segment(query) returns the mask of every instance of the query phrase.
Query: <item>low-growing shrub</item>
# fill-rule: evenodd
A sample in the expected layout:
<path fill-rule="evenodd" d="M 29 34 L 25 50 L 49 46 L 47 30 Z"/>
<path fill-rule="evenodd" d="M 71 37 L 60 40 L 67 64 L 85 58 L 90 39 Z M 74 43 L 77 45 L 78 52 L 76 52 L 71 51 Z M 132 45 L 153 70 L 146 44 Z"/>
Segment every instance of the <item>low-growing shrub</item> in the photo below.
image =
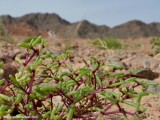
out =
<path fill-rule="evenodd" d="M 152 47 L 154 56 L 155 55 L 157 54 L 160 53 L 160 38 L 154 38 L 151 40 L 151 44 L 154 45 Z"/>
<path fill-rule="evenodd" d="M 74 69 L 70 66 L 66 64 L 66 62 L 70 54 L 68 51 L 64 54 L 56 55 L 44 49 L 48 42 L 41 37 L 33 39 L 29 42 L 23 42 L 18 45 L 26 49 L 26 58 L 24 61 L 17 58 L 15 59 L 23 63 L 20 67 L 15 75 L 9 75 L 9 79 L 1 79 L 0 82 L 1 89 L 0 90 L 0 115 L 1 119 L 15 115 L 15 117 L 23 119 L 28 119 L 25 117 L 32 116 L 37 116 L 37 119 L 56 120 L 63 120 L 61 119 L 71 120 L 74 118 L 79 118 L 86 119 L 90 118 L 95 119 L 102 119 L 103 116 L 108 116 L 114 114 L 122 114 L 127 119 L 128 116 L 134 117 L 138 119 L 137 116 L 145 111 L 141 103 L 143 97 L 150 94 L 146 90 L 149 85 L 155 85 L 155 82 L 144 82 L 137 79 L 136 77 L 132 76 L 132 72 L 126 74 L 122 72 L 114 72 L 124 68 L 121 66 L 112 64 L 108 64 L 95 58 L 96 57 L 90 57 L 90 63 L 83 60 L 84 64 L 84 67 Z M 3 94 L 6 89 L 9 89 L 12 95 L 10 96 Z M 3 66 L 3 62 L 0 63 L 1 70 L 1 74 L 4 75 Z M 128 106 L 135 109 L 132 110 L 124 109 Z M 104 69 L 108 66 L 111 69 Z"/>
<path fill-rule="evenodd" d="M 152 44 L 155 45 L 159 45 L 160 47 L 160 38 L 153 38 L 151 41 Z"/>
<path fill-rule="evenodd" d="M 13 40 L 8 32 L 5 27 L 0 18 L 0 41 L 12 43 L 15 41 Z"/>
<path fill-rule="evenodd" d="M 110 38 L 106 38 L 108 39 L 97 39 L 92 41 L 91 43 L 95 46 L 99 48 L 106 49 L 121 49 L 122 48 L 122 44 L 116 39 Z"/>

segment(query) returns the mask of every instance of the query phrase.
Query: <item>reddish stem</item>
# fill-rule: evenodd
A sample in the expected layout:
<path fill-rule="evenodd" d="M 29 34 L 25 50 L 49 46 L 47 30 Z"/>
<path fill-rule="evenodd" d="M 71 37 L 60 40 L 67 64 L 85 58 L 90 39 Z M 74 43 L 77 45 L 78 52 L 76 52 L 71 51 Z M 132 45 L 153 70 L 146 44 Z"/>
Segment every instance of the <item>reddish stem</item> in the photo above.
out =
<path fill-rule="evenodd" d="M 34 56 L 39 54 L 39 50 L 35 50 L 34 48 L 33 52 L 34 51 L 31 56 L 26 55 L 26 59 L 24 63 L 23 64 L 24 66 L 28 66 L 27 65 L 31 60 Z"/>

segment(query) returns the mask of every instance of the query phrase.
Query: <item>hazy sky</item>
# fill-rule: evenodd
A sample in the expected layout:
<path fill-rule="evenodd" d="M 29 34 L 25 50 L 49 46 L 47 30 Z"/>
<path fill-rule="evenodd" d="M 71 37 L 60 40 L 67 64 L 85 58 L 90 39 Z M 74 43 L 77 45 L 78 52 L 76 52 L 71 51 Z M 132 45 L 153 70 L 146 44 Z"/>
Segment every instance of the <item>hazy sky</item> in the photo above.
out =
<path fill-rule="evenodd" d="M 4 15 L 8 14 L 14 16 L 20 16 L 28 13 L 35 12 L 33 13 L 39 12 L 46 13 L 46 12 L 59 14 L 61 17 L 71 22 L 75 22 L 84 19 L 86 19 L 93 23 L 95 23 L 101 25 L 105 24 L 111 27 L 115 26 L 128 21 L 130 20 L 134 20 L 136 19 L 141 20 L 147 23 L 154 22 L 160 22 L 160 0 L 0 0 L 0 15 Z"/>

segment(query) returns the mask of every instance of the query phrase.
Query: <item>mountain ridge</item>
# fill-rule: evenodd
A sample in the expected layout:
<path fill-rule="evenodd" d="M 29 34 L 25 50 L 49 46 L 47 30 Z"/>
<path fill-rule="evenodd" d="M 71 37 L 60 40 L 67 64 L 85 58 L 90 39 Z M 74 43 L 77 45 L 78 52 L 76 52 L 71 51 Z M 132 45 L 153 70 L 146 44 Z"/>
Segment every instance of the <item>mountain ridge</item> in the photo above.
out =
<path fill-rule="evenodd" d="M 106 25 L 97 25 L 88 21 L 89 20 L 82 20 L 72 23 L 64 19 L 57 14 L 53 13 L 31 13 L 18 17 L 13 17 L 9 15 L 4 15 L 0 16 L 0 17 L 5 25 L 10 27 L 10 25 L 14 25 L 13 24 L 18 27 L 19 23 L 22 23 L 27 25 L 31 27 L 32 31 L 34 29 L 38 31 L 43 31 L 47 32 L 49 30 L 53 32 L 57 35 L 59 35 L 65 37 L 72 37 L 89 38 L 93 39 L 94 38 L 113 37 L 120 38 L 127 38 L 146 37 L 159 37 L 160 35 L 160 23 L 156 22 L 150 23 L 148 24 L 142 21 L 138 20 L 132 20 L 122 24 L 116 26 L 112 28 Z M 14 32 L 12 30 L 8 30 L 12 33 Z M 38 34 L 41 32 L 37 33 Z"/>

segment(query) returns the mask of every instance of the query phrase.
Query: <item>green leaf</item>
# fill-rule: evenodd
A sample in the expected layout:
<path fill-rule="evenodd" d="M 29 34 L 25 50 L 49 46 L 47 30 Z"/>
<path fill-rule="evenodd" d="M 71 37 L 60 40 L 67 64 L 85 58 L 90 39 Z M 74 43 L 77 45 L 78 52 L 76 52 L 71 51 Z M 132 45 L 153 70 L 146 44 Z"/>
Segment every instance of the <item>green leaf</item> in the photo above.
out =
<path fill-rule="evenodd" d="M 77 94 L 79 92 L 77 91 L 70 91 L 72 92 L 68 92 L 67 95 L 71 96 Z"/>
<path fill-rule="evenodd" d="M 116 83 L 115 83 L 109 86 L 114 87 L 119 86 L 123 84 L 126 84 L 132 82 L 136 82 L 136 78 L 134 77 L 128 79 L 127 80 Z"/>
<path fill-rule="evenodd" d="M 57 106 L 53 108 L 50 116 L 50 120 L 56 120 L 53 118 L 55 118 L 58 107 Z"/>
<path fill-rule="evenodd" d="M 43 80 L 45 84 L 46 83 L 47 83 L 55 79 L 51 78 L 47 78 L 47 77 Z"/>
<path fill-rule="evenodd" d="M 93 106 L 92 108 L 91 106 L 88 110 L 92 112 L 92 111 L 96 111 L 101 112 L 103 110 L 101 108 Z"/>
<path fill-rule="evenodd" d="M 27 71 L 31 73 L 32 71 L 32 70 L 31 66 L 28 66 L 27 69 Z"/>
<path fill-rule="evenodd" d="M 100 79 L 100 75 L 98 74 L 96 74 L 96 79 L 100 87 L 102 87 L 102 80 Z"/>
<path fill-rule="evenodd" d="M 105 91 L 111 95 L 115 96 L 117 99 L 118 100 L 122 100 L 121 95 L 120 93 L 117 93 L 110 90 Z"/>
<path fill-rule="evenodd" d="M 127 83 L 124 81 L 123 81 L 109 85 L 112 87 L 120 86 L 121 85 Z"/>
<path fill-rule="evenodd" d="M 91 86 L 92 73 L 91 70 L 88 74 L 86 84 L 87 86 Z"/>
<path fill-rule="evenodd" d="M 31 100 L 32 99 L 35 99 L 36 97 L 36 92 L 32 92 L 30 95 Z"/>
<path fill-rule="evenodd" d="M 47 77 L 49 75 L 45 74 L 39 73 L 35 76 L 43 77 Z"/>
<path fill-rule="evenodd" d="M 15 103 L 18 104 L 21 102 L 24 96 L 21 94 L 17 96 L 15 100 Z"/>
<path fill-rule="evenodd" d="M 99 115 L 98 116 L 96 120 L 103 120 L 103 115 L 101 114 Z"/>
<path fill-rule="evenodd" d="M 10 114 L 14 111 L 15 107 L 16 106 L 12 106 L 12 107 L 8 109 L 9 110 L 4 113 L 9 114 Z"/>
<path fill-rule="evenodd" d="M 94 56 L 90 56 L 91 63 L 92 62 L 97 62 L 97 60 Z"/>
<path fill-rule="evenodd" d="M 27 43 L 19 43 L 18 46 L 29 49 L 31 49 L 31 46 Z"/>
<path fill-rule="evenodd" d="M 84 65 L 88 65 L 86 60 L 83 59 L 82 61 L 86 64 Z"/>
<path fill-rule="evenodd" d="M 22 67 L 20 67 L 18 75 L 16 75 L 16 78 L 19 79 L 23 76 L 24 70 L 24 68 Z"/>
<path fill-rule="evenodd" d="M 33 69 L 36 70 L 39 64 L 41 63 L 42 59 L 43 58 L 38 57 L 34 63 L 33 65 Z"/>
<path fill-rule="evenodd" d="M 130 101 L 124 100 L 123 99 L 123 103 L 127 104 L 128 105 L 132 106 L 136 108 L 138 104 Z"/>
<path fill-rule="evenodd" d="M 0 61 L 0 68 L 2 68 L 4 64 L 4 62 L 2 61 Z"/>
<path fill-rule="evenodd" d="M 6 108 L 8 108 L 4 105 L 1 105 L 0 108 L 0 117 L 4 116 Z"/>
<path fill-rule="evenodd" d="M 77 102 L 81 100 L 83 96 L 82 95 L 82 91 L 77 91 L 79 92 L 76 92 L 74 101 Z"/>
<path fill-rule="evenodd" d="M 73 104 L 69 110 L 68 114 L 67 115 L 67 120 L 72 120 L 73 116 L 73 114 L 74 114 L 76 110 L 74 105 Z"/>
<path fill-rule="evenodd" d="M 88 74 L 90 72 L 86 71 L 83 71 L 85 72 L 81 72 L 76 78 L 76 81 L 79 81 L 83 76 Z"/>
<path fill-rule="evenodd" d="M 96 91 L 94 90 L 90 87 L 89 86 L 85 86 L 83 87 L 78 89 L 79 91 L 83 91 L 84 94 L 87 95 L 90 93 Z"/>
<path fill-rule="evenodd" d="M 65 76 L 71 75 L 71 73 L 67 72 L 62 72 L 58 73 L 60 74 L 59 78 L 61 79 Z"/>
<path fill-rule="evenodd" d="M 145 96 L 149 95 L 149 93 L 144 93 L 142 92 L 138 94 L 137 99 L 137 105 L 136 109 L 139 110 L 142 97 Z"/>
<path fill-rule="evenodd" d="M 5 83 L 5 79 L 1 79 L 0 81 L 0 85 L 4 84 Z"/>
<path fill-rule="evenodd" d="M 105 65 L 113 67 L 119 69 L 124 69 L 124 66 L 116 64 L 112 64 L 106 63 Z"/>
<path fill-rule="evenodd" d="M 12 100 L 12 98 L 3 94 L 0 94 L 0 98 L 9 102 L 13 101 Z"/>
<path fill-rule="evenodd" d="M 32 44 L 33 47 L 40 43 L 42 40 L 43 39 L 42 36 L 40 36 L 36 38 Z"/>
<path fill-rule="evenodd" d="M 54 120 L 61 120 L 61 116 L 59 115 L 55 115 Z"/>
<path fill-rule="evenodd" d="M 51 111 L 47 111 L 49 112 L 44 112 L 46 113 L 42 114 L 44 120 L 45 117 L 45 119 L 50 118 Z"/>
<path fill-rule="evenodd" d="M 110 101 L 114 104 L 116 104 L 116 100 L 106 92 L 105 91 L 104 96 L 105 98 Z"/>
<path fill-rule="evenodd" d="M 56 81 L 60 81 L 63 80 L 57 77 L 52 78 Z"/>
<path fill-rule="evenodd" d="M 116 74 L 111 74 L 110 77 L 123 78 L 124 77 L 124 73 L 114 73 Z"/>
<path fill-rule="evenodd" d="M 34 106 L 30 103 L 27 104 L 23 107 L 26 108 L 28 110 L 32 109 L 33 107 Z"/>
<path fill-rule="evenodd" d="M 17 56 L 16 55 L 15 59 L 17 62 L 22 63 L 24 62 Z"/>
<path fill-rule="evenodd" d="M 69 89 L 75 85 L 76 85 L 76 82 L 72 80 L 71 81 L 66 83 L 66 85 L 67 83 L 66 88 Z"/>
<path fill-rule="evenodd" d="M 42 86 L 44 87 L 39 87 L 40 89 L 40 91 L 49 91 L 47 92 L 52 91 L 58 91 L 57 86 Z"/>
<path fill-rule="evenodd" d="M 1 67 L 0 70 L 0 74 L 4 74 L 4 71 Z"/>
<path fill-rule="evenodd" d="M 17 80 L 13 75 L 9 75 L 9 76 L 13 83 L 14 84 L 18 86 L 21 86 L 19 82 Z"/>

